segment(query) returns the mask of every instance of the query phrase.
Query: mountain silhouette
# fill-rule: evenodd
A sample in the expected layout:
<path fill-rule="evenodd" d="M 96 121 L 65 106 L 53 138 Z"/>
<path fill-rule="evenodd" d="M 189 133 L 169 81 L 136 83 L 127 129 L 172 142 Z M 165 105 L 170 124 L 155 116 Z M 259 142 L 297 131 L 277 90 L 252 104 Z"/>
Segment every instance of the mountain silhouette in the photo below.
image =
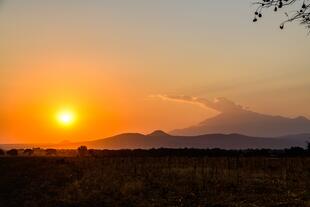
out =
<path fill-rule="evenodd" d="M 231 101 L 225 98 L 218 98 L 213 101 L 201 98 L 186 96 L 160 96 L 167 100 L 187 102 L 193 104 L 198 104 L 201 106 L 218 111 L 219 113 L 217 116 L 207 119 L 196 125 L 181 129 L 177 129 L 170 132 L 171 134 L 178 135 L 191 135 L 189 136 L 205 134 L 222 133 L 226 134 L 233 133 L 243 134 L 248 136 L 261 137 L 274 137 L 295 134 L 310 133 L 310 120 L 304 117 L 291 118 L 280 116 L 276 116 L 258 113 L 247 109 L 246 108 Z"/>
<path fill-rule="evenodd" d="M 156 130 L 154 131 L 147 136 L 156 137 L 163 137 L 172 136 L 170 135 L 165 132 L 161 130 Z"/>
<path fill-rule="evenodd" d="M 182 129 L 173 130 L 171 133 L 177 135 L 196 135 L 214 133 L 235 133 L 244 134 L 249 136 L 270 137 L 284 136 L 286 135 L 293 134 L 310 133 L 310 121 L 304 117 L 290 118 L 260 114 L 255 112 L 243 110 L 240 110 L 232 112 L 225 112 L 204 121 L 194 126 Z"/>
<path fill-rule="evenodd" d="M 66 149 L 75 149 L 82 145 L 86 146 L 93 149 L 136 149 L 165 148 L 211 148 L 234 149 L 247 149 L 251 148 L 260 149 L 262 148 L 279 149 L 289 148 L 294 146 L 305 147 L 307 142 L 310 141 L 310 134 L 289 135 L 280 137 L 274 137 L 270 138 L 245 136 L 240 134 L 209 134 L 194 136 L 177 136 L 171 135 L 159 130 L 158 130 L 146 135 L 138 133 L 126 133 L 110 137 L 92 141 L 80 142 L 62 142 L 57 144 L 43 145 L 30 144 L 26 145 L 21 144 L 17 145 L 10 144 L 8 145 L 0 145 L 0 148 L 6 149 L 17 148 L 29 148 L 36 147 Z"/>
<path fill-rule="evenodd" d="M 76 148 L 79 146 L 84 145 L 89 148 L 98 149 L 135 149 L 142 148 L 140 149 L 161 148 L 211 148 L 234 149 L 263 148 L 279 149 L 288 148 L 294 146 L 305 147 L 307 141 L 309 141 L 310 134 L 292 135 L 283 137 L 271 138 L 253 137 L 237 134 L 210 134 L 194 136 L 177 136 L 171 135 L 159 130 L 157 130 L 152 133 L 146 135 L 138 133 L 127 133 L 93 141 L 73 143 L 66 145 L 59 144 L 52 146 L 56 148 Z"/>

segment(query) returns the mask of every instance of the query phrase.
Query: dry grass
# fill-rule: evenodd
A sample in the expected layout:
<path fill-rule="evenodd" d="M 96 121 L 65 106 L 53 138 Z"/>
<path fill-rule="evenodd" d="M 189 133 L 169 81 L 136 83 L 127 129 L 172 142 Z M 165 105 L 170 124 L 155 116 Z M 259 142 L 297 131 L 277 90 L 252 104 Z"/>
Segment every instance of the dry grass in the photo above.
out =
<path fill-rule="evenodd" d="M 246 158 L 228 157 L 220 157 L 214 158 L 208 157 L 198 158 L 176 157 L 159 157 L 155 158 L 147 157 L 142 158 L 134 157 L 97 158 L 87 157 L 83 158 L 35 157 L 2 157 L 0 161 L 0 206 L 21 206 L 30 207 L 53 206 L 57 207 L 66 206 L 155 206 L 246 206 L 262 206 L 279 207 L 310 206 L 310 158 L 304 157 L 286 158 L 250 157 Z"/>

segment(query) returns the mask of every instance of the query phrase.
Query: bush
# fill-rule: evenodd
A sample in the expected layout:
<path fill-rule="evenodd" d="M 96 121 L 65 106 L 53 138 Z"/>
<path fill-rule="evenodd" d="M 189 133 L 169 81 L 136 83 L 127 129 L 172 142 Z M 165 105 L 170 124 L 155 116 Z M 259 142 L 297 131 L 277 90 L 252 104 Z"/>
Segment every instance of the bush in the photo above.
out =
<path fill-rule="evenodd" d="M 34 152 L 34 150 L 30 149 L 25 149 L 23 153 L 25 155 L 31 156 Z"/>
<path fill-rule="evenodd" d="M 57 150 L 55 149 L 46 149 L 45 152 L 47 156 L 57 155 L 55 154 L 57 154 Z"/>
<path fill-rule="evenodd" d="M 4 156 L 5 154 L 4 150 L 0 149 L 0 156 Z"/>
<path fill-rule="evenodd" d="M 17 156 L 18 154 L 18 150 L 16 149 L 13 149 L 9 150 L 5 153 L 7 153 L 7 155 L 13 156 Z"/>
<path fill-rule="evenodd" d="M 83 157 L 87 155 L 88 155 L 88 151 L 86 146 L 81 146 L 77 149 L 78 153 L 78 156 Z"/>

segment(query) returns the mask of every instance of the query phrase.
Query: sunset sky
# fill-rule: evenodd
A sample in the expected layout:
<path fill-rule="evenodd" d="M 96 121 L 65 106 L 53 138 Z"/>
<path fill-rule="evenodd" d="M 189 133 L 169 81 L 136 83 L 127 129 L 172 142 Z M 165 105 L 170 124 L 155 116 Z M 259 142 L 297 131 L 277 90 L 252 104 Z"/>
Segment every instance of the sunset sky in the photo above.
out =
<path fill-rule="evenodd" d="M 192 125 L 216 114 L 213 110 L 186 103 L 164 100 L 159 95 L 185 95 L 211 99 L 224 97 L 258 112 L 293 117 L 302 115 L 310 119 L 310 37 L 302 26 L 290 23 L 283 32 L 278 26 L 285 17 L 283 13 L 266 12 L 263 19 L 257 23 L 252 23 L 254 8 L 251 4 L 251 0 L 220 1 L 200 0 L 132 0 L 128 1 L 118 0 L 0 0 L 0 143 L 55 143 L 65 140 L 76 141 L 97 139 L 125 132 L 134 132 L 149 133 L 157 128 L 167 131 Z"/>

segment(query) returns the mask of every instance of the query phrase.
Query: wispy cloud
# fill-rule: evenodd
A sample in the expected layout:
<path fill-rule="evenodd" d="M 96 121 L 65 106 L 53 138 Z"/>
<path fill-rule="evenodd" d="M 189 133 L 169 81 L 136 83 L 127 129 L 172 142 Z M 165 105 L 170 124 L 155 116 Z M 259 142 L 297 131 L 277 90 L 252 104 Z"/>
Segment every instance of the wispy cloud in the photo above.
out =
<path fill-rule="evenodd" d="M 203 107 L 215 110 L 219 112 L 232 112 L 238 110 L 244 110 L 244 107 L 235 103 L 234 102 L 223 97 L 216 98 L 212 101 L 208 100 L 208 99 L 190 96 L 182 95 L 168 95 L 158 94 L 156 95 L 152 95 L 151 97 L 155 98 L 159 98 L 163 100 L 173 101 L 182 102 L 193 104 L 196 104 Z"/>

